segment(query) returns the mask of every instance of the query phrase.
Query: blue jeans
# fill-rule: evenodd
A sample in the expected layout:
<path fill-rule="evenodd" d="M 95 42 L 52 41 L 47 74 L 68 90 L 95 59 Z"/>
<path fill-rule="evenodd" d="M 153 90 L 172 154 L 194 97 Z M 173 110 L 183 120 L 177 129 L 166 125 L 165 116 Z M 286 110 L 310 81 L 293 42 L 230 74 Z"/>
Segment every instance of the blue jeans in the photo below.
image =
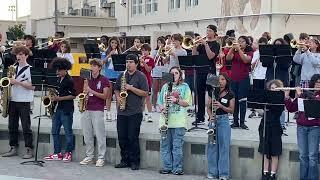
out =
<path fill-rule="evenodd" d="M 240 125 L 245 123 L 244 122 L 246 113 L 246 100 L 243 100 L 248 96 L 250 85 L 250 81 L 249 76 L 243 80 L 236 82 L 235 81 L 231 83 L 231 89 L 235 95 L 235 107 L 233 116 L 234 118 L 233 120 L 235 125 L 239 125 L 239 113 L 240 115 Z"/>
<path fill-rule="evenodd" d="M 220 177 L 229 177 L 229 168 L 230 158 L 229 154 L 230 150 L 231 128 L 229 124 L 229 120 L 228 115 L 219 115 L 218 114 L 216 124 L 217 122 L 217 140 L 216 144 L 212 144 L 208 143 L 207 150 L 208 172 L 208 174 L 213 176 Z M 211 128 L 211 122 L 208 127 Z"/>
<path fill-rule="evenodd" d="M 280 117 L 280 123 L 281 127 L 284 127 L 285 125 L 285 119 L 286 115 L 285 117 L 285 111 L 283 111 Z"/>
<path fill-rule="evenodd" d="M 319 143 L 320 131 L 320 127 L 315 127 L 299 126 L 298 124 L 297 131 L 297 137 L 298 145 L 300 156 L 299 155 L 300 161 L 300 180 L 318 180 L 319 178 L 318 169 Z"/>
<path fill-rule="evenodd" d="M 161 146 L 160 148 L 161 150 L 161 157 L 163 165 L 163 170 L 171 170 L 173 173 L 178 171 L 182 171 L 183 169 L 183 147 L 184 141 L 185 129 L 184 127 L 182 128 L 169 128 L 167 132 L 167 138 L 163 139 L 162 138 L 160 142 Z"/>
<path fill-rule="evenodd" d="M 52 121 L 52 133 L 54 144 L 54 153 L 56 154 L 61 152 L 61 148 L 60 135 L 61 126 L 63 125 L 65 134 L 66 142 L 66 147 L 65 152 L 72 152 L 73 148 L 74 150 L 73 143 L 73 132 L 72 128 L 73 120 L 73 111 L 69 112 L 64 112 L 63 110 L 57 109 L 53 116 Z"/>

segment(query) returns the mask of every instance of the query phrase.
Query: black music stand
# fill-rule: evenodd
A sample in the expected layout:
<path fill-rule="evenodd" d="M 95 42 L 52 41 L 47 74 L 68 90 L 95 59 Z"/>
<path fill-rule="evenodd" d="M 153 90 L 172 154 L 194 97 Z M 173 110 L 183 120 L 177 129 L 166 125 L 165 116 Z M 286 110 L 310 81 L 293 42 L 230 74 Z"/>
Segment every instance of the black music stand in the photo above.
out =
<path fill-rule="evenodd" d="M 304 105 L 305 115 L 307 118 L 320 118 L 320 111 L 319 109 L 320 105 L 320 101 L 318 100 L 305 100 L 303 101 Z"/>
<path fill-rule="evenodd" d="M 194 95 L 195 121 L 195 126 L 189 129 L 188 128 L 188 132 L 192 131 L 197 129 L 208 130 L 207 128 L 199 127 L 198 128 L 197 117 L 197 111 L 196 107 L 197 107 L 196 101 L 197 95 L 197 87 L 196 82 L 197 74 L 196 76 L 197 69 L 206 68 L 210 68 L 211 65 L 209 60 L 208 59 L 207 55 L 193 55 L 189 56 L 178 56 L 179 63 L 182 70 L 187 70 L 192 69 L 193 71 L 193 81 L 194 91 Z"/>
<path fill-rule="evenodd" d="M 258 90 L 251 90 L 248 97 L 247 104 L 248 108 L 260 109 L 264 110 L 264 115 L 263 119 L 264 119 L 263 125 L 263 129 L 262 148 L 262 160 L 261 173 L 262 177 L 264 173 L 264 162 L 265 150 L 266 130 L 266 121 L 267 121 L 266 117 L 266 113 L 268 110 L 275 109 L 278 111 L 281 111 L 281 109 L 284 109 L 284 92 L 282 91 L 278 91 Z"/>
<path fill-rule="evenodd" d="M 114 68 L 115 71 L 122 71 L 126 70 L 126 59 L 125 59 L 127 55 L 128 54 L 113 54 L 112 56 L 111 54 L 112 60 L 112 61 Z"/>
<path fill-rule="evenodd" d="M 84 43 L 83 45 L 85 50 L 86 56 L 88 60 L 94 58 L 101 59 L 101 55 L 100 50 L 97 43 L 89 41 L 86 41 L 85 45 Z"/>

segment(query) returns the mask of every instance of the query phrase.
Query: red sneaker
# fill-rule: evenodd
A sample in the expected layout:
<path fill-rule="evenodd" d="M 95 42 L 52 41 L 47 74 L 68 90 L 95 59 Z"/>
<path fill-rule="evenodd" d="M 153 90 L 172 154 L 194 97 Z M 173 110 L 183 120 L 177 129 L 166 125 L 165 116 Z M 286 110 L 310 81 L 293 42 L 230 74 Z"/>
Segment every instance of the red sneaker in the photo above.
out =
<path fill-rule="evenodd" d="M 52 161 L 59 161 L 63 159 L 63 157 L 62 153 L 57 153 L 59 154 L 50 154 L 42 159 L 45 159 L 43 160 Z"/>
<path fill-rule="evenodd" d="M 67 152 L 64 154 L 63 161 L 66 162 L 71 162 L 72 158 L 72 153 L 71 152 Z"/>

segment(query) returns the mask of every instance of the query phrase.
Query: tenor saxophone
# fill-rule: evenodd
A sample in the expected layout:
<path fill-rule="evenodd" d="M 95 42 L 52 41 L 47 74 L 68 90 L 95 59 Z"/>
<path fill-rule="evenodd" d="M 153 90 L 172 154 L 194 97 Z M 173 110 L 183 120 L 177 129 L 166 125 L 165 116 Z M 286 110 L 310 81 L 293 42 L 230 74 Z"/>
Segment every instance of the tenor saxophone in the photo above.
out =
<path fill-rule="evenodd" d="M 208 137 L 208 142 L 211 144 L 216 144 L 217 136 L 217 130 L 216 115 L 217 107 L 213 106 L 213 104 L 216 100 L 215 93 L 215 88 L 213 88 L 212 93 L 212 103 L 211 107 L 212 115 L 211 125 L 212 125 L 210 129 L 207 131 Z"/>
<path fill-rule="evenodd" d="M 126 69 L 123 73 L 122 77 L 121 78 L 121 85 L 120 92 L 119 97 L 120 95 L 119 109 L 122 111 L 124 111 L 126 107 L 126 99 L 128 95 L 127 91 L 125 87 L 126 83 L 127 83 L 126 80 L 126 74 L 127 70 Z"/>
<path fill-rule="evenodd" d="M 164 102 L 165 106 L 163 107 L 165 107 L 162 113 L 165 121 L 165 124 L 161 126 L 159 130 L 160 130 L 161 138 L 164 139 L 167 137 L 168 124 L 169 116 L 169 109 L 171 104 L 168 101 L 169 95 L 171 94 L 172 90 L 172 83 L 169 83 L 168 85 L 168 89 L 166 94 L 165 97 L 165 104 Z"/>
<path fill-rule="evenodd" d="M 0 81 L 0 85 L 3 89 L 2 90 L 2 98 L 1 96 L 2 102 L 2 115 L 5 119 L 8 115 L 8 111 L 9 105 L 11 94 L 11 85 L 10 78 L 13 78 L 15 71 L 15 67 L 12 65 L 8 67 L 7 76 L 8 77 L 3 77 Z"/>
<path fill-rule="evenodd" d="M 78 95 L 79 100 L 78 104 L 79 110 L 81 113 L 85 111 L 87 106 L 88 97 L 87 94 L 88 80 L 86 79 L 84 79 L 83 92 Z"/>

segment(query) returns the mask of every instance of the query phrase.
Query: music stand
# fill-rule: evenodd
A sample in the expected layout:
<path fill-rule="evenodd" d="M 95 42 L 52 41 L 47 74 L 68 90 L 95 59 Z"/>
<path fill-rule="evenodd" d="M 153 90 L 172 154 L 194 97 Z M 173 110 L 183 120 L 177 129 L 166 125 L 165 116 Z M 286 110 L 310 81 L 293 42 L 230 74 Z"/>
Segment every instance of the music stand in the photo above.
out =
<path fill-rule="evenodd" d="M 88 60 L 94 58 L 101 59 L 100 48 L 99 50 L 98 44 L 94 42 L 95 43 L 90 43 L 90 41 L 87 41 L 86 44 L 83 44 L 85 50 L 86 56 Z"/>
<path fill-rule="evenodd" d="M 271 109 L 276 109 L 277 111 L 281 111 L 281 109 L 284 109 L 284 92 L 282 91 L 278 91 L 258 90 L 251 90 L 248 97 L 247 104 L 248 108 L 260 109 L 264 110 L 264 115 L 263 120 L 264 118 L 263 126 L 262 147 L 262 160 L 261 173 L 262 177 L 264 173 L 264 161 L 265 151 L 266 131 L 266 125 L 267 117 L 266 119 L 267 113 L 266 112 Z"/>
<path fill-rule="evenodd" d="M 320 105 L 320 101 L 318 100 L 305 100 L 303 101 L 304 105 L 305 115 L 307 118 L 320 118 L 320 111 L 319 109 Z"/>
<path fill-rule="evenodd" d="M 197 95 L 197 91 L 196 80 L 197 76 L 196 73 L 197 69 L 208 68 L 211 66 L 210 62 L 208 59 L 207 55 L 193 55 L 189 56 L 178 56 L 179 63 L 182 70 L 188 70 L 192 69 L 193 71 L 193 77 L 194 95 L 194 99 L 195 117 L 195 126 L 189 129 L 188 128 L 188 132 L 198 129 L 207 130 L 207 128 L 199 127 L 198 128 L 197 117 L 197 109 L 196 109 L 198 101 L 196 101 Z"/>
<path fill-rule="evenodd" d="M 125 54 L 113 54 L 112 56 L 111 54 L 112 60 L 112 61 L 114 68 L 115 71 L 122 71 L 126 70 L 126 59 L 125 59 L 127 55 Z"/>

